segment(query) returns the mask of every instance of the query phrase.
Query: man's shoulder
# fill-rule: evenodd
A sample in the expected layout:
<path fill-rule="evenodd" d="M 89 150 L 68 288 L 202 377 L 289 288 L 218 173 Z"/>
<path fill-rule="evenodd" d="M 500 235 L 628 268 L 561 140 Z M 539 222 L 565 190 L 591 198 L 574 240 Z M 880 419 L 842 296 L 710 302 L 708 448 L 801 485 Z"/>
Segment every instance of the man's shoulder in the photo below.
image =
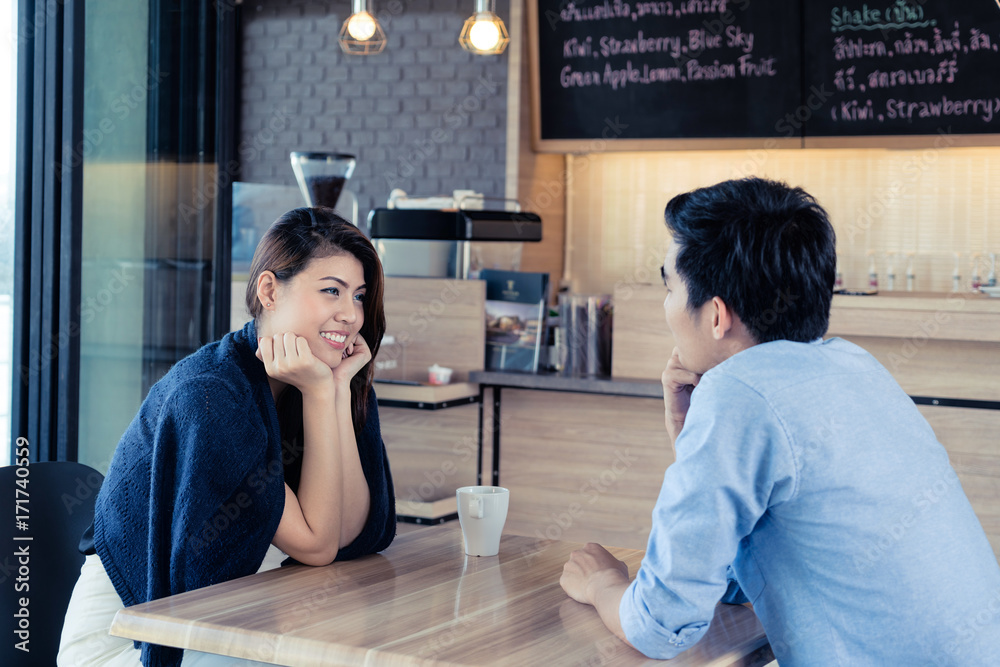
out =
<path fill-rule="evenodd" d="M 769 394 L 785 388 L 836 375 L 866 373 L 882 369 L 881 365 L 865 350 L 839 337 L 805 343 L 783 340 L 769 342 L 753 346 L 731 357 L 706 373 L 704 378 L 722 386 L 737 384 L 744 385 L 762 394 Z"/>
<path fill-rule="evenodd" d="M 825 373 L 836 367 L 851 368 L 866 368 L 877 362 L 862 348 L 841 338 L 831 338 L 807 343 L 784 340 L 773 341 L 752 346 L 727 359 L 709 372 L 734 376 L 754 376 L 770 373 L 784 375 L 806 373 Z"/>

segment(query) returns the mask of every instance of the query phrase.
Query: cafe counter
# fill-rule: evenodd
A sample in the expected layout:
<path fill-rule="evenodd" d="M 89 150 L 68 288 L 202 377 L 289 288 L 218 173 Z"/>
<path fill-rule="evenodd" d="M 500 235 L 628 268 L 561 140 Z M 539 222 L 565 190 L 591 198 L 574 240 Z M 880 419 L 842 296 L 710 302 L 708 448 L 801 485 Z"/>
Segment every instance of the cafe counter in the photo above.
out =
<path fill-rule="evenodd" d="M 674 458 L 664 427 L 660 376 L 674 345 L 662 316 L 663 286 L 629 285 L 615 293 L 612 378 L 572 378 L 555 375 L 487 372 L 470 365 L 461 379 L 470 403 L 444 409 L 408 409 L 397 403 L 383 409 L 383 427 L 399 498 L 432 502 L 452 496 L 459 485 L 496 481 L 512 490 L 508 529 L 515 533 L 549 539 L 598 542 L 637 549 L 645 548 L 653 507 L 667 466 Z M 868 350 L 891 372 L 931 424 L 945 447 L 996 553 L 1000 554 L 1000 453 L 1000 363 L 1000 300 L 976 294 L 924 294 L 892 293 L 884 296 L 835 296 L 828 335 L 846 338 Z M 437 297 L 446 292 L 436 287 L 422 292 Z M 446 325 L 447 312 L 434 325 Z"/>

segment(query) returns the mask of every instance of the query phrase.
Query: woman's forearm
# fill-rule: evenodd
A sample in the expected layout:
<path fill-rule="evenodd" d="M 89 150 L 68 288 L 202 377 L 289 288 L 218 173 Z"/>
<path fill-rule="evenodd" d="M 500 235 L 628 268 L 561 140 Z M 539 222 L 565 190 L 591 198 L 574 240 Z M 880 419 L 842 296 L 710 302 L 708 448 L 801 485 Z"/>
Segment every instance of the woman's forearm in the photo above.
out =
<path fill-rule="evenodd" d="M 345 387 L 340 397 L 331 384 L 326 388 L 303 391 L 303 447 L 302 470 L 298 490 L 294 493 L 286 487 L 285 508 L 274 541 L 278 547 L 301 562 L 313 565 L 326 565 L 334 559 L 341 546 L 348 544 L 360 533 L 367 517 L 369 501 L 368 489 L 360 462 L 350 414 L 350 389 Z"/>
<path fill-rule="evenodd" d="M 338 388 L 335 406 L 339 436 L 342 483 L 342 519 L 340 529 L 340 545 L 344 546 L 351 543 L 362 531 L 367 521 L 370 508 L 370 492 L 361 462 L 353 424 L 350 386 Z"/>

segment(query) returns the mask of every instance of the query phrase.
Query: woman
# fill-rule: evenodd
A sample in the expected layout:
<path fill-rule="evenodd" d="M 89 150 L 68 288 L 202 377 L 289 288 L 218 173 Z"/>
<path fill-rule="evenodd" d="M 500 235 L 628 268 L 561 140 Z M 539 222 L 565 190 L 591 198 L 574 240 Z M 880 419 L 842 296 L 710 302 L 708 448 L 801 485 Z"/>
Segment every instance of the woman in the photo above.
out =
<path fill-rule="evenodd" d="M 281 216 L 263 237 L 252 261 L 246 299 L 252 321 L 176 364 L 151 390 L 117 448 L 96 504 L 93 543 L 70 602 L 60 648 L 59 665 L 181 665 L 212 661 L 211 656 L 169 648 L 108 637 L 107 632 L 116 609 L 255 573 L 274 548 L 304 564 L 319 565 L 376 552 L 388 546 L 395 534 L 394 494 L 372 389 L 373 361 L 385 329 L 382 268 L 372 244 L 359 230 L 327 208 L 300 208 Z"/>

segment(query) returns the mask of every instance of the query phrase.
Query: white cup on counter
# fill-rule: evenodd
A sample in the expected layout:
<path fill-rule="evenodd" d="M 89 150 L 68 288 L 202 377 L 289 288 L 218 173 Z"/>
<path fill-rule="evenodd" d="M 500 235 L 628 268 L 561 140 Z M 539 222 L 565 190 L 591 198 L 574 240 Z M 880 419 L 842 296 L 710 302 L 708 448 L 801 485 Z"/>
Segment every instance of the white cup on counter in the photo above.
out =
<path fill-rule="evenodd" d="M 450 383 L 453 370 L 450 368 L 440 366 L 437 364 L 428 367 L 428 382 L 432 385 L 445 385 Z"/>
<path fill-rule="evenodd" d="M 467 486 L 456 489 L 458 514 L 463 536 L 466 554 L 474 556 L 493 556 L 498 554 L 500 541 L 509 506 L 509 489 L 496 486 Z"/>

